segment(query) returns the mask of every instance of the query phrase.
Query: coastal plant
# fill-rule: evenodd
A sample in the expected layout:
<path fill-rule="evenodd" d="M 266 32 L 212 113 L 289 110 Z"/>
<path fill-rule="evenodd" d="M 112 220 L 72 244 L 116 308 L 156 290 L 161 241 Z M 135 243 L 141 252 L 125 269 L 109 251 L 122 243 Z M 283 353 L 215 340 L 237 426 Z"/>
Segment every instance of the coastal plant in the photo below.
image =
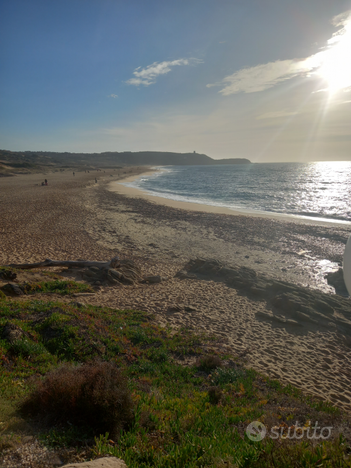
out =
<path fill-rule="evenodd" d="M 351 465 L 348 455 L 351 449 L 342 436 L 328 443 L 323 441 L 321 444 L 310 444 L 305 441 L 298 443 L 290 443 L 286 441 L 267 440 L 263 445 L 264 449 L 260 451 L 258 458 L 251 463 L 252 468 L 265 468 L 306 467 L 327 467 L 329 468 L 350 467 Z"/>
<path fill-rule="evenodd" d="M 55 280 L 51 281 L 45 281 L 33 283 L 26 283 L 22 285 L 23 290 L 25 294 L 46 293 L 54 293 L 64 295 L 85 292 L 93 292 L 92 288 L 88 285 L 83 283 L 79 283 L 74 281 L 64 280 Z"/>
<path fill-rule="evenodd" d="M 219 403 L 222 398 L 223 394 L 223 393 L 220 387 L 210 387 L 208 391 L 209 401 L 211 404 L 216 405 Z"/>
<path fill-rule="evenodd" d="M 160 349 L 152 347 L 153 348 L 150 348 L 147 354 L 148 359 L 150 359 L 150 361 L 157 363 L 166 362 L 168 359 L 168 354 L 166 350 L 162 348 Z"/>
<path fill-rule="evenodd" d="M 212 355 L 207 355 L 209 356 L 204 356 L 200 358 L 197 364 L 197 366 L 200 370 L 205 372 L 209 372 L 214 369 L 219 368 L 222 366 L 222 362 L 220 358 L 218 356 Z"/>
<path fill-rule="evenodd" d="M 0 339 L 0 411 L 2 401 L 23 402 L 34 396 L 30 411 L 22 412 L 25 417 L 30 416 L 39 424 L 40 439 L 45 445 L 79 450 L 85 447 L 95 457 L 112 455 L 123 459 L 129 468 L 144 467 L 256 467 L 292 466 L 317 467 L 351 466 L 350 453 L 347 440 L 337 443 L 338 429 L 350 426 L 350 418 L 342 413 L 331 413 L 328 408 L 291 386 L 279 385 L 268 378 L 238 364 L 224 365 L 225 361 L 233 362 L 234 357 L 216 351 L 216 343 L 204 334 L 200 336 L 181 329 L 174 333 L 157 325 L 147 312 L 116 310 L 105 307 L 29 300 L 0 302 L 0 330 L 9 321 L 25 332 L 25 340 L 33 343 L 34 349 L 43 354 L 28 353 L 27 343 L 19 354 L 11 351 L 12 343 L 5 339 Z M 305 425 L 307 420 L 335 428 L 332 440 L 272 440 L 267 437 L 261 443 L 248 440 L 245 429 L 250 422 L 261 421 L 269 428 L 275 426 L 290 427 L 296 420 Z M 112 414 L 116 399 L 111 402 L 108 395 L 114 395 L 114 380 L 91 370 L 81 371 L 86 366 L 101 366 L 106 364 L 113 367 L 125 381 L 124 390 L 129 399 L 131 411 L 126 423 L 118 423 L 121 418 L 98 420 L 96 407 L 102 415 L 112 408 L 108 415 Z M 199 372 L 200 357 L 217 356 L 223 364 L 208 371 Z M 90 396 L 89 401 L 83 398 L 83 391 Z M 99 405 L 94 405 L 94 399 L 99 395 Z M 99 361 L 91 361 L 98 356 Z"/>
<path fill-rule="evenodd" d="M 20 411 L 25 415 L 44 418 L 50 424 L 68 421 L 73 424 L 93 427 L 96 432 L 107 431 L 115 434 L 133 421 L 133 404 L 126 379 L 115 365 L 111 363 L 94 361 L 94 362 L 77 366 L 66 364 L 47 374 L 44 380 L 38 382 L 36 388 L 20 405 Z"/>
<path fill-rule="evenodd" d="M 11 344 L 10 350 L 13 354 L 21 356 L 27 358 L 44 354 L 47 354 L 47 351 L 43 344 L 32 341 L 24 338 L 17 340 Z"/>
<path fill-rule="evenodd" d="M 217 385 L 223 384 L 222 385 L 233 383 L 245 377 L 245 370 L 241 369 L 221 368 L 217 368 L 211 375 L 211 379 L 214 384 Z"/>

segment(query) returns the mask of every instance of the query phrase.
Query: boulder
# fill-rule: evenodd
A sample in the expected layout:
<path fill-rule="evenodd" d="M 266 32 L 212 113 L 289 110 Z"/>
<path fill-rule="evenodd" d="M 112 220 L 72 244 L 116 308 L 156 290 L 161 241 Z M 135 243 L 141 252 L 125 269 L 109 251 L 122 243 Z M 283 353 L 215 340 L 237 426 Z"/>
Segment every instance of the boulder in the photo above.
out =
<path fill-rule="evenodd" d="M 114 280 L 121 281 L 123 278 L 123 274 L 119 271 L 116 270 L 112 268 L 110 268 L 109 270 L 108 268 L 107 275 L 108 277 L 112 277 Z"/>
<path fill-rule="evenodd" d="M 13 283 L 9 283 L 5 285 L 0 289 L 8 296 L 16 296 L 23 295 L 24 293 L 23 291 L 17 284 Z"/>
<path fill-rule="evenodd" d="M 181 279 L 189 279 L 193 277 L 202 280 L 209 280 L 223 283 L 238 290 L 239 294 L 247 296 L 254 300 L 265 301 L 268 308 L 274 313 L 256 314 L 257 318 L 265 320 L 274 321 L 278 324 L 296 326 L 301 325 L 307 329 L 312 328 L 313 330 L 317 327 L 322 330 L 329 330 L 330 327 L 347 336 L 351 334 L 351 299 L 340 296 L 343 285 L 342 269 L 335 273 L 328 275 L 328 282 L 334 285 L 337 294 L 334 295 L 267 277 L 249 268 L 232 265 L 226 265 L 216 260 L 197 258 L 188 262 L 175 276 Z M 168 313 L 176 312 L 169 308 Z"/>

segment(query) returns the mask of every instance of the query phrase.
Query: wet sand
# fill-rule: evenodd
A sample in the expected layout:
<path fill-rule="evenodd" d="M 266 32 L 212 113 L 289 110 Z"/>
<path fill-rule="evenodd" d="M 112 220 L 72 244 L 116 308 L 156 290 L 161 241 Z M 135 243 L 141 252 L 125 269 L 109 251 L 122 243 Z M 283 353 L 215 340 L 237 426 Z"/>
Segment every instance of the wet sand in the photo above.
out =
<path fill-rule="evenodd" d="M 316 288 L 329 293 L 335 292 L 324 280 L 325 271 L 335 268 L 341 260 L 346 240 L 350 233 L 348 226 L 286 221 L 281 219 L 203 211 L 182 208 L 153 201 L 137 193 L 124 194 L 110 191 L 110 182 L 131 174 L 125 170 L 100 173 L 62 173 L 22 176 L 0 180 L 1 221 L 0 226 L 0 264 L 32 262 L 48 258 L 106 260 L 116 255 L 134 260 L 145 275 L 160 275 L 168 279 L 158 284 L 136 284 L 131 286 L 101 287 L 95 296 L 83 297 L 79 301 L 119 308 L 134 308 L 152 312 L 160 323 L 214 333 L 221 339 L 223 347 L 235 353 L 246 352 L 251 366 L 286 383 L 292 383 L 307 392 L 329 400 L 342 407 L 351 411 L 351 392 L 349 388 L 351 373 L 351 337 L 337 332 L 316 327 L 306 330 L 259 320 L 259 313 L 269 313 L 266 302 L 251 299 L 222 283 L 195 279 L 181 279 L 174 276 L 189 259 L 197 257 L 214 258 L 229 264 L 251 268 L 258 273 L 305 287 Z M 49 187 L 38 186 L 45 177 L 49 180 Z"/>

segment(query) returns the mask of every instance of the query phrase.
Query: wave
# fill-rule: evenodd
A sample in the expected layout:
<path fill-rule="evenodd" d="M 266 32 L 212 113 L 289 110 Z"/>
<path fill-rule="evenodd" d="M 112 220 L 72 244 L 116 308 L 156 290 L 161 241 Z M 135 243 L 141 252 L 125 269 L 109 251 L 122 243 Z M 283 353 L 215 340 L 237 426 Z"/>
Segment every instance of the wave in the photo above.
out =
<path fill-rule="evenodd" d="M 351 213 L 349 209 L 349 199 L 351 191 L 351 163 L 343 167 L 342 171 L 329 165 L 324 167 L 317 164 L 298 164 L 282 163 L 278 165 L 268 164 L 253 164 L 249 172 L 246 168 L 235 166 L 197 166 L 187 167 L 183 166 L 159 167 L 157 172 L 148 176 L 142 176 L 138 179 L 125 185 L 140 189 L 154 196 L 170 199 L 177 201 L 227 208 L 232 210 L 256 213 L 277 214 L 294 217 L 299 217 L 349 223 L 351 219 Z"/>

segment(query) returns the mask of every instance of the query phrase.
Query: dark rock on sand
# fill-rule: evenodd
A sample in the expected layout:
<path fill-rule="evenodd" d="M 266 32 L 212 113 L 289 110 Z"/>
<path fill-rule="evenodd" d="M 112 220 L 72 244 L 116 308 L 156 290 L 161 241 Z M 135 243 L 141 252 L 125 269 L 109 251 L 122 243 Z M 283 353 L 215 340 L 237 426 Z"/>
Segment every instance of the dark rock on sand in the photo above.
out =
<path fill-rule="evenodd" d="M 23 295 L 24 293 L 22 289 L 17 284 L 13 283 L 9 283 L 0 288 L 7 296 L 16 296 Z"/>
<path fill-rule="evenodd" d="M 164 281 L 168 279 L 165 277 L 159 276 L 161 275 L 157 275 L 155 276 L 148 276 L 144 278 L 144 281 L 148 283 L 154 283 L 152 284 L 158 283 L 162 283 L 160 282 Z"/>
<path fill-rule="evenodd" d="M 337 295 L 333 295 L 276 280 L 258 274 L 253 270 L 248 268 L 225 265 L 217 260 L 210 260 L 197 258 L 188 262 L 182 270 L 175 275 L 179 278 L 190 278 L 195 277 L 199 279 L 223 282 L 229 286 L 237 289 L 239 293 L 255 300 L 265 300 L 272 313 L 259 312 L 256 316 L 261 319 L 268 320 L 281 325 L 298 328 L 302 326 L 308 329 L 332 329 L 348 336 L 351 336 L 351 300 Z"/>
<path fill-rule="evenodd" d="M 120 283 L 129 284 L 133 284 L 139 280 L 141 275 L 140 270 L 132 260 L 122 260 L 116 259 L 115 263 L 111 263 L 112 268 L 101 268 L 94 266 L 85 268 L 79 271 L 83 279 L 88 282 L 97 285 L 105 284 L 116 285 Z"/>

